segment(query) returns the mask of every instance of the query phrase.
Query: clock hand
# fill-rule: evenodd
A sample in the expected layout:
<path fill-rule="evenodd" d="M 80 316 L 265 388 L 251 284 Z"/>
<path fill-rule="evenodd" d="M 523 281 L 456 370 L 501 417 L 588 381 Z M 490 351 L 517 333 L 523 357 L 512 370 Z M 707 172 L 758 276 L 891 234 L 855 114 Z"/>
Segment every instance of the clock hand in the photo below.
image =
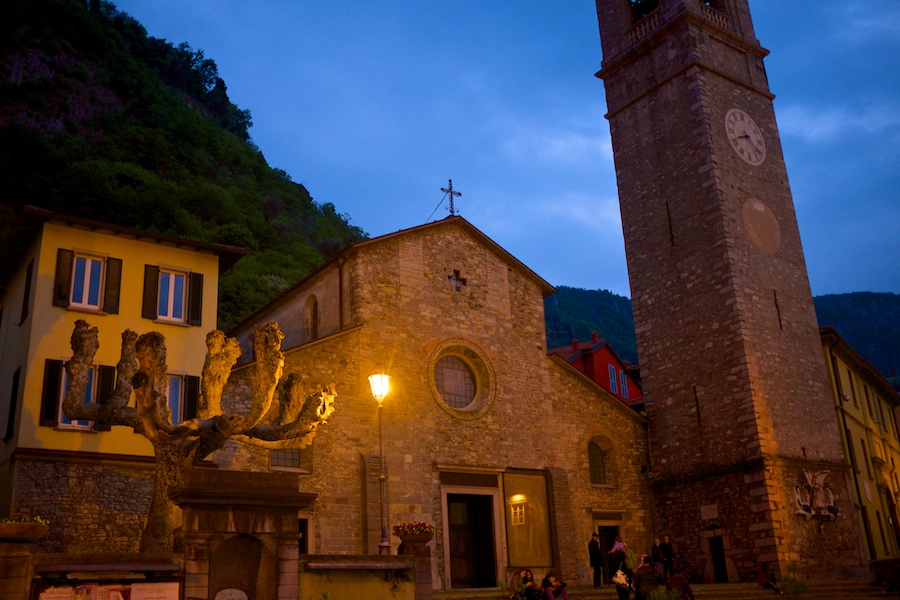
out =
<path fill-rule="evenodd" d="M 754 151 L 759 152 L 758 148 L 757 148 L 753 142 L 751 137 L 745 132 L 744 131 L 743 135 L 738 136 L 739 138 L 743 138 L 747 140 L 749 144 L 753 147 Z"/>

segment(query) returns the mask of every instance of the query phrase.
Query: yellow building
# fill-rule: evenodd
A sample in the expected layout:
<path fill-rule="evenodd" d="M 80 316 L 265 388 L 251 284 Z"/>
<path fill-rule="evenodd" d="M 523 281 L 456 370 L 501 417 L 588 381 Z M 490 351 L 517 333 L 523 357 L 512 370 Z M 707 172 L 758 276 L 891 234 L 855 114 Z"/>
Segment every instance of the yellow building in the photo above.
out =
<path fill-rule="evenodd" d="M 63 363 L 71 356 L 70 339 L 76 320 L 83 319 L 99 329 L 99 346 L 88 392 L 94 398 L 113 387 L 123 331 L 130 328 L 140 334 L 156 329 L 166 336 L 170 385 L 170 406 L 176 421 L 190 414 L 204 360 L 206 332 L 216 328 L 218 277 L 244 254 L 241 248 L 214 245 L 66 216 L 26 206 L 3 244 L 0 268 L 0 482 L 0 515 L 31 516 L 38 514 L 64 526 L 53 527 L 45 549 L 83 551 L 104 549 L 128 551 L 127 542 L 110 544 L 113 529 L 117 540 L 130 537 L 136 545 L 142 526 L 140 514 L 146 513 L 152 485 L 152 445 L 129 428 L 68 420 L 60 409 L 65 382 Z"/>
<path fill-rule="evenodd" d="M 856 495 L 854 499 L 868 560 L 895 559 L 900 555 L 900 528 L 895 500 L 900 490 L 900 439 L 894 411 L 900 404 L 900 398 L 884 376 L 862 357 L 831 327 L 821 327 L 820 332 L 833 395 L 835 409 L 844 444 L 846 461 L 851 465 Z"/>

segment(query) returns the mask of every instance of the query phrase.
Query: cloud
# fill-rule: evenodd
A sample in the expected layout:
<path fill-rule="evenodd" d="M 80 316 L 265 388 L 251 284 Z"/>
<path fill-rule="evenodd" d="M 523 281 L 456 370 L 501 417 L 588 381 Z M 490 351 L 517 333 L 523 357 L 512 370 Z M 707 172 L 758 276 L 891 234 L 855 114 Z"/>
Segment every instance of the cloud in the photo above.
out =
<path fill-rule="evenodd" d="M 856 110 L 846 107 L 819 108 L 813 105 L 796 105 L 785 107 L 779 111 L 779 128 L 782 135 L 798 137 L 808 142 L 833 141 L 850 131 L 861 131 L 869 135 L 879 134 L 900 125 L 900 104 L 882 104 L 880 105 L 871 105 L 861 110 Z"/>
<path fill-rule="evenodd" d="M 596 168 L 598 164 L 610 163 L 612 158 L 612 148 L 608 133 L 597 127 L 593 130 L 572 125 L 571 127 L 563 127 L 541 131 L 539 127 L 517 127 L 515 132 L 501 140 L 500 149 L 514 162 L 537 162 L 546 164 L 567 166 L 577 168 Z"/>
<path fill-rule="evenodd" d="M 578 192 L 568 192 L 557 197 L 538 200 L 532 206 L 532 212 L 543 218 L 570 223 L 566 229 L 585 229 L 605 233 L 612 232 L 621 238 L 621 224 L 619 206 L 617 197 L 600 197 L 590 194 Z"/>
<path fill-rule="evenodd" d="M 871 43 L 873 39 L 888 38 L 900 38 L 900 10 L 895 2 L 884 2 L 851 4 L 846 6 L 847 18 L 839 21 L 840 27 L 836 29 L 837 37 L 841 40 L 866 44 Z"/>

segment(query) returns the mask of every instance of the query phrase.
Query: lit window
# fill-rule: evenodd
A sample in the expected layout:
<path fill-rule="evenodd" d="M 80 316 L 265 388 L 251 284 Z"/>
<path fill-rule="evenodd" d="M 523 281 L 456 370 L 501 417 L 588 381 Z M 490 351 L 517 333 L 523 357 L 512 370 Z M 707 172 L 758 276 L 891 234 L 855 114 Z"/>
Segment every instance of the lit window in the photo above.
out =
<path fill-rule="evenodd" d="M 511 523 L 513 526 L 524 525 L 525 523 L 525 504 L 523 501 L 522 503 L 511 504 Z"/>
<path fill-rule="evenodd" d="M 623 398 L 628 399 L 628 392 L 627 377 L 625 371 L 620 371 L 621 394 Z"/>
<path fill-rule="evenodd" d="M 616 368 L 612 365 L 608 365 L 609 383 L 610 388 L 610 392 L 615 394 L 618 393 L 617 383 Z"/>
<path fill-rule="evenodd" d="M 476 393 L 475 379 L 472 371 L 466 363 L 456 356 L 449 355 L 440 358 L 436 363 L 434 374 L 436 387 L 445 403 L 452 408 L 460 409 L 468 407 L 474 400 Z"/>
<path fill-rule="evenodd" d="M 78 429 L 91 429 L 91 421 L 78 420 L 74 421 L 70 419 L 64 414 L 63 407 L 63 403 L 69 382 L 68 378 L 68 374 L 63 371 L 64 379 L 63 377 L 64 384 L 60 390 L 58 423 L 59 427 L 73 428 Z M 93 401 L 95 396 L 95 377 L 96 369 L 92 365 L 88 372 L 87 381 L 83 403 L 87 404 Z"/>

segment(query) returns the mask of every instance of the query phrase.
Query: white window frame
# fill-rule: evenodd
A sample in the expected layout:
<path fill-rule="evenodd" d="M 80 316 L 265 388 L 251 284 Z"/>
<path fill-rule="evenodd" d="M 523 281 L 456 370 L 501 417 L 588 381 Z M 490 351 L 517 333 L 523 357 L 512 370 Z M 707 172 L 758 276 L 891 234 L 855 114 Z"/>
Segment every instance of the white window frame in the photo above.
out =
<path fill-rule="evenodd" d="M 69 303 L 70 307 L 96 311 L 102 310 L 104 301 L 106 269 L 106 258 L 82 252 L 75 252 L 73 256 L 72 269 L 72 277 L 70 282 Z M 90 297 L 94 278 L 96 278 L 96 302 L 91 302 Z M 84 272 L 79 276 L 79 261 L 85 261 Z M 76 291 L 80 284 L 82 293 L 80 297 L 76 299 Z"/>
<path fill-rule="evenodd" d="M 624 371 L 619 371 L 620 379 L 621 394 L 623 398 L 628 399 L 628 393 L 627 376 Z"/>
<path fill-rule="evenodd" d="M 188 312 L 188 291 L 190 284 L 190 273 L 183 271 L 169 268 L 159 267 L 157 290 L 157 319 L 161 321 L 180 323 L 186 323 Z M 176 300 L 180 294 L 180 316 L 171 314 L 175 309 Z M 179 277 L 181 281 L 181 292 L 177 293 L 175 283 Z"/>
<path fill-rule="evenodd" d="M 58 418 L 57 427 L 62 429 L 81 430 L 91 430 L 93 426 L 93 422 L 80 420 L 76 421 L 71 421 L 64 413 L 63 408 L 63 404 L 68 386 L 68 373 L 63 368 L 57 409 L 58 413 Z M 95 365 L 91 365 L 88 374 L 89 379 L 83 402 L 85 404 L 95 401 L 96 397 L 98 381 L 98 369 Z"/>
<path fill-rule="evenodd" d="M 610 392 L 614 394 L 618 394 L 618 387 L 616 369 L 614 365 L 608 365 L 609 382 L 610 388 Z"/>
<path fill-rule="evenodd" d="M 185 394 L 185 375 L 176 373 L 168 373 L 167 393 L 167 405 L 171 414 L 171 421 L 173 425 L 177 425 L 183 421 Z M 173 385 L 177 391 L 176 396 L 173 400 Z"/>

